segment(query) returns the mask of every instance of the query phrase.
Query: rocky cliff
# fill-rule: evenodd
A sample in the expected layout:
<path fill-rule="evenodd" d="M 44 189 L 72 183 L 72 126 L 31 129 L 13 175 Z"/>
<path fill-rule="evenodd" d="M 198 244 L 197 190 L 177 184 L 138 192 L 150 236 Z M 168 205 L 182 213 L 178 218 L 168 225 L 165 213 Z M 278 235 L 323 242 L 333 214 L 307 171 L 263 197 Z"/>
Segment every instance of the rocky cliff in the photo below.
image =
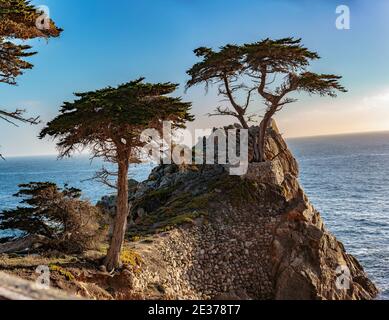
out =
<path fill-rule="evenodd" d="M 322 218 L 310 203 L 299 184 L 297 163 L 274 123 L 266 145 L 267 158 L 272 160 L 265 163 L 250 164 L 247 174 L 241 177 L 230 176 L 226 167 L 221 165 L 179 167 L 174 165 L 158 166 L 151 174 L 148 180 L 132 188 L 132 219 L 128 232 L 132 251 L 139 255 L 138 262 L 132 270 L 121 275 L 121 288 L 134 297 L 164 299 L 371 299 L 377 295 L 377 289 L 367 277 L 362 267 L 354 257 L 346 253 L 344 246 L 325 228 Z"/>

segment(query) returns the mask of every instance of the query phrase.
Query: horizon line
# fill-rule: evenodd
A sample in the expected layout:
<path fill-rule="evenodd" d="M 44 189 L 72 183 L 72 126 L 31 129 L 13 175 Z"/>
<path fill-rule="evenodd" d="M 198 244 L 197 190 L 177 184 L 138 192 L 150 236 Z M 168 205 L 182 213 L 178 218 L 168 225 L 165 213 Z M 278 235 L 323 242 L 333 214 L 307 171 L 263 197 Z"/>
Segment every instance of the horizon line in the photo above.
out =
<path fill-rule="evenodd" d="M 294 136 L 285 138 L 286 140 L 295 139 L 314 138 L 328 137 L 343 136 L 351 135 L 366 134 L 388 133 L 389 133 L 389 129 L 387 130 L 383 130 L 363 131 L 357 131 L 338 133 L 319 134 L 304 136 Z"/>
<path fill-rule="evenodd" d="M 389 130 L 379 130 L 377 131 L 361 131 L 351 132 L 323 134 L 312 135 L 302 136 L 298 136 L 286 137 L 285 140 L 303 139 L 310 138 L 321 138 L 328 137 L 345 136 L 350 135 L 367 134 L 388 133 L 389 133 Z M 54 157 L 54 156 L 58 157 L 58 153 L 46 153 L 44 154 L 38 154 L 16 155 L 9 155 L 5 154 L 5 160 L 13 158 L 17 158 L 38 157 Z M 70 158 L 74 157 L 78 157 L 80 156 L 87 157 L 91 155 L 88 153 L 80 153 L 75 155 L 70 157 Z M 282 136 L 285 133 L 281 133 Z"/>

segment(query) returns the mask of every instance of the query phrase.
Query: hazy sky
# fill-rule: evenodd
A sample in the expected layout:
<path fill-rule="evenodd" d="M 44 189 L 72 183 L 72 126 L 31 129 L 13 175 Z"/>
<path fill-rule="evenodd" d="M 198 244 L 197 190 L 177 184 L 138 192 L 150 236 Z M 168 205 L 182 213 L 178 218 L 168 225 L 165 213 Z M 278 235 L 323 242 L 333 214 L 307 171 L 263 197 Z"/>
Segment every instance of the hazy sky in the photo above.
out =
<path fill-rule="evenodd" d="M 338 74 L 344 77 L 342 81 L 349 91 L 336 99 L 302 96 L 299 102 L 289 106 L 276 116 L 281 131 L 288 137 L 368 131 L 389 130 L 389 22 L 389 0 L 334 1 L 330 0 L 271 0 L 113 0 L 33 0 L 34 5 L 48 5 L 52 17 L 64 31 L 61 37 L 47 42 L 43 40 L 31 42 L 40 53 L 31 59 L 35 66 L 19 79 L 19 86 L 13 87 L 1 84 L 0 106 L 11 110 L 18 107 L 28 108 L 29 115 L 40 115 L 44 123 L 54 117 L 62 102 L 72 99 L 72 93 L 96 89 L 109 85 L 114 86 L 144 75 L 149 82 L 170 81 L 182 84 L 177 94 L 194 103 L 193 113 L 198 117 L 192 127 L 206 128 L 231 122 L 229 118 L 209 118 L 205 115 L 220 103 L 213 87 L 206 96 L 202 86 L 185 93 L 183 89 L 187 76 L 185 71 L 197 61 L 191 50 L 199 46 L 218 47 L 227 43 L 238 43 L 253 42 L 267 37 L 276 38 L 290 36 L 301 37 L 307 47 L 318 52 L 322 58 L 312 66 L 312 71 Z M 1 152 L 9 156 L 55 153 L 54 144 L 49 141 L 39 141 L 36 137 L 41 127 L 22 125 L 19 129 L 0 121 L 0 138 Z M 351 30 L 336 30 L 336 7 L 341 4 L 349 5 L 351 12 Z M 257 99 L 253 110 L 262 110 L 261 100 Z"/>

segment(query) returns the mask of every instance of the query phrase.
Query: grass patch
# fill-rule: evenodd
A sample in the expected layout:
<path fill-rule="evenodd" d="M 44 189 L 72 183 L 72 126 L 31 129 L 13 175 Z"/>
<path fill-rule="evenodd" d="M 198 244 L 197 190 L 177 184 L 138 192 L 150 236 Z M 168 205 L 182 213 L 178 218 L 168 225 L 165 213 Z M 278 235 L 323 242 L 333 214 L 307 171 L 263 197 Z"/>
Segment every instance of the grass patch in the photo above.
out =
<path fill-rule="evenodd" d="M 228 199 L 231 204 L 238 207 L 254 202 L 258 201 L 257 193 L 258 189 L 258 185 L 254 182 L 237 176 L 223 175 L 218 178 L 218 179 L 210 181 L 207 186 L 209 191 L 211 192 L 217 189 L 221 190 L 220 191 L 220 197 Z"/>
<path fill-rule="evenodd" d="M 19 256 L 15 257 L 10 257 L 6 255 L 0 255 L 0 269 L 17 268 L 33 268 L 40 265 L 63 264 L 70 263 L 74 261 L 74 256 L 66 256 L 62 258 L 53 258 L 36 255 Z"/>
<path fill-rule="evenodd" d="M 231 176 L 226 173 L 214 177 L 204 183 L 201 179 L 197 182 L 207 188 L 198 195 L 194 196 L 192 192 L 182 190 L 183 186 L 180 184 L 170 187 L 152 191 L 147 194 L 136 203 L 135 213 L 138 208 L 142 208 L 146 212 L 142 216 L 137 218 L 136 225 L 131 227 L 128 232 L 128 239 L 135 242 L 142 238 L 157 233 L 169 231 L 181 225 L 188 224 L 193 224 L 196 219 L 202 217 L 207 217 L 212 220 L 211 211 L 212 203 L 218 203 L 227 201 L 236 207 L 246 206 L 251 203 L 257 203 L 262 192 L 261 188 L 251 181 L 239 177 Z M 193 188 L 199 188 L 200 186 L 194 183 Z"/>
<path fill-rule="evenodd" d="M 136 225 L 130 228 L 128 234 L 128 239 L 133 242 L 136 242 L 147 236 L 157 233 L 169 231 L 183 224 L 192 224 L 196 218 L 208 215 L 209 202 L 212 200 L 212 195 L 207 193 L 196 197 L 194 197 L 189 193 L 184 193 L 172 197 L 172 199 L 152 212 L 146 214 L 140 218 Z"/>

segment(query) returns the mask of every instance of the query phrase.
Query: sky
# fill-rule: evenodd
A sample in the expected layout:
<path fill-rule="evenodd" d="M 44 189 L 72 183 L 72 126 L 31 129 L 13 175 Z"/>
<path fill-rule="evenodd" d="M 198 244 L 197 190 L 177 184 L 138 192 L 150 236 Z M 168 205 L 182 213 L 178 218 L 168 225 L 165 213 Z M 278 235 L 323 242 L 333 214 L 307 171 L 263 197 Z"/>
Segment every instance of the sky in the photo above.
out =
<path fill-rule="evenodd" d="M 389 31 L 389 1 L 385 0 L 314 0 L 266 0 L 95 0 L 33 0 L 34 5 L 45 5 L 49 7 L 51 17 L 64 31 L 59 39 L 29 41 L 39 53 L 30 59 L 35 66 L 18 79 L 18 86 L 0 85 L 0 106 L 9 110 L 25 108 L 31 116 L 41 115 L 42 124 L 37 126 L 21 125 L 17 128 L 4 122 L 0 122 L 0 137 L 1 153 L 10 156 L 55 154 L 55 143 L 49 140 L 39 141 L 36 136 L 45 123 L 55 117 L 63 101 L 73 101 L 73 93 L 98 89 L 109 85 L 114 86 L 144 76 L 148 82 L 173 82 L 181 84 L 176 94 L 193 103 L 193 113 L 197 119 L 189 128 L 208 128 L 236 122 L 233 118 L 206 116 L 221 102 L 215 86 L 206 93 L 202 85 L 185 92 L 186 72 L 197 60 L 192 50 L 200 46 L 217 48 L 228 43 L 239 44 L 258 41 L 265 38 L 298 37 L 310 49 L 319 53 L 321 59 L 311 65 L 311 71 L 343 75 L 342 83 L 349 91 L 334 98 L 298 95 L 299 101 L 288 106 L 275 117 L 282 133 L 287 137 L 292 137 L 389 130 L 389 42 L 387 38 Z M 342 4 L 348 5 L 351 13 L 351 30 L 338 30 L 334 24 L 337 18 L 336 7 Z M 262 112 L 264 105 L 258 97 L 254 102 L 252 111 Z"/>

